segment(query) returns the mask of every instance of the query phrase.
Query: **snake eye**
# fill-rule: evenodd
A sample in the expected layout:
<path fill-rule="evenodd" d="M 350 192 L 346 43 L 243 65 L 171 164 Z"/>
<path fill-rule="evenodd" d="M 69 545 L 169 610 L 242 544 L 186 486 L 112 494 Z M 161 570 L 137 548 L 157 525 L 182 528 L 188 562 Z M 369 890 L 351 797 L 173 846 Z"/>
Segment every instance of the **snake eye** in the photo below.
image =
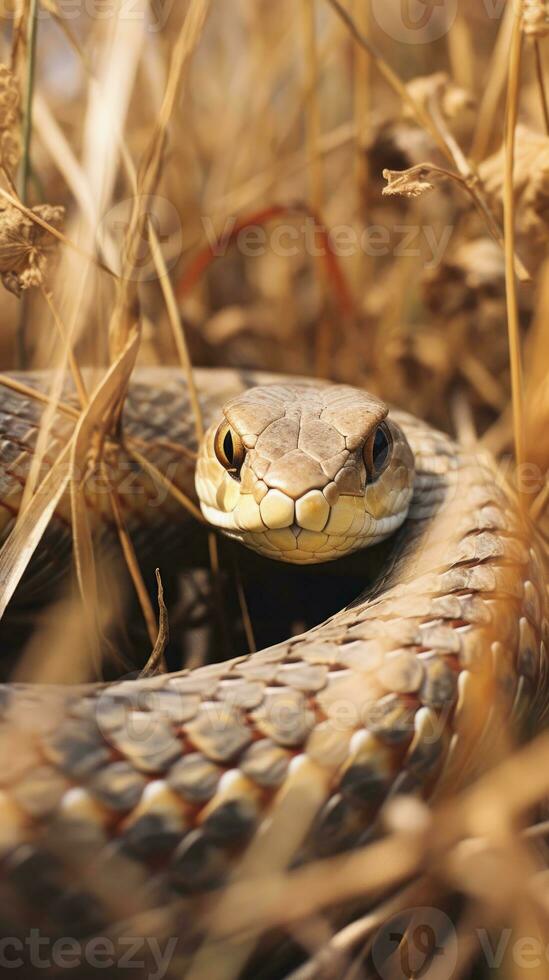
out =
<path fill-rule="evenodd" d="M 232 429 L 226 420 L 219 427 L 215 436 L 214 445 L 215 453 L 217 458 L 221 464 L 229 473 L 232 477 L 237 478 L 245 458 L 245 449 L 241 437 Z"/>
<path fill-rule="evenodd" d="M 366 444 L 364 448 L 364 458 L 367 470 L 369 482 L 372 482 L 378 478 L 386 467 L 390 458 L 392 446 L 392 438 L 386 423 L 381 423 Z"/>

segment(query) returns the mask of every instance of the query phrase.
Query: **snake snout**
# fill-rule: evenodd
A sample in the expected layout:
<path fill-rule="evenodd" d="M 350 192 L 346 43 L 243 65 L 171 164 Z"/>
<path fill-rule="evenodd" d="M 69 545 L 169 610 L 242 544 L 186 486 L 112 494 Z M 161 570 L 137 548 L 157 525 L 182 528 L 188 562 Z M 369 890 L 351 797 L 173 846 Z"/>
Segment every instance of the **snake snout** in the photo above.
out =
<path fill-rule="evenodd" d="M 325 562 L 372 544 L 392 534 L 406 517 L 412 491 L 413 457 L 401 430 L 388 419 L 386 406 L 372 395 L 346 386 L 260 385 L 227 402 L 221 420 L 212 426 L 204 438 L 197 463 L 196 484 L 202 511 L 208 521 L 250 548 L 277 560 L 301 563 Z"/>

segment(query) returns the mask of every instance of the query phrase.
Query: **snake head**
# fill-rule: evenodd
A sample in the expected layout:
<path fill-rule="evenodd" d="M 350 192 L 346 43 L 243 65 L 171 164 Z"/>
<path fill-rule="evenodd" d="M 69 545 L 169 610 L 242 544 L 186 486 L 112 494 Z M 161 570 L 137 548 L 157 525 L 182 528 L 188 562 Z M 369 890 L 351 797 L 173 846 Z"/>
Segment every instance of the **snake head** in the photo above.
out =
<path fill-rule="evenodd" d="M 413 490 L 414 467 L 413 454 L 403 432 L 389 416 L 387 406 L 374 396 L 350 386 L 300 383 L 257 386 L 230 400 L 224 407 L 222 416 L 206 433 L 199 452 L 195 483 L 203 514 L 210 524 L 254 550 L 275 559 L 303 564 L 325 562 L 383 540 L 401 525 L 407 514 Z"/>

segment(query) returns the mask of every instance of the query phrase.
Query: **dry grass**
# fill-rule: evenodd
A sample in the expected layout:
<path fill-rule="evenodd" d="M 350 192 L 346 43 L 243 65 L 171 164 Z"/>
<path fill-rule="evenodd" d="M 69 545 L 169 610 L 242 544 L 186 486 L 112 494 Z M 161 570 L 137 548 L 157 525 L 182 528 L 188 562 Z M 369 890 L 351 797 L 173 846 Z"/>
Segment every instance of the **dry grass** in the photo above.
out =
<path fill-rule="evenodd" d="M 11 68 L 0 80 L 0 271 L 2 275 L 0 349 L 2 369 L 35 366 L 52 368 L 49 408 L 44 413 L 38 457 L 15 531 L 0 555 L 1 611 L 5 609 L 59 499 L 70 487 L 77 574 L 85 617 L 70 614 L 70 636 L 101 633 L 93 539 L 78 481 L 93 446 L 116 443 L 116 426 L 134 365 L 180 363 L 192 384 L 192 363 L 318 374 L 366 387 L 438 425 L 492 448 L 502 460 L 533 461 L 542 475 L 535 492 L 522 502 L 547 535 L 549 296 L 549 149 L 546 83 L 549 57 L 544 3 L 528 3 L 525 23 L 509 1 L 496 17 L 497 4 L 461 0 L 455 24 L 430 41 L 427 26 L 415 44 L 404 43 L 398 4 L 340 0 L 195 0 L 163 5 L 133 4 L 130 19 L 117 4 L 107 19 L 83 13 L 70 22 L 53 0 L 39 7 L 49 15 L 33 24 L 36 4 L 19 0 L 10 39 L 3 38 L 2 62 Z M 396 803 L 387 815 L 388 837 L 352 855 L 284 874 L 284 847 L 271 867 L 256 867 L 262 885 L 236 882 L 211 913 L 210 938 L 197 956 L 191 977 L 235 978 L 262 933 L 281 924 L 310 952 L 309 962 L 294 978 L 376 976 L 368 956 L 381 924 L 401 909 L 444 902 L 458 890 L 467 900 L 459 923 L 456 973 L 446 973 L 453 951 L 445 946 L 432 977 L 465 976 L 478 950 L 478 928 L 512 926 L 521 935 L 549 942 L 549 899 L 543 826 L 524 835 L 521 828 L 549 791 L 549 744 L 544 735 L 473 788 L 430 812 L 419 803 Z M 150 669 L 162 663 L 167 627 L 160 583 L 158 622 L 114 490 L 112 504 L 120 540 L 154 649 Z M 72 441 L 40 483 L 41 463 L 55 412 L 76 412 L 60 401 L 64 374 L 71 371 L 81 401 Z M 375 909 L 338 933 L 325 915 L 334 898 L 341 902 L 361 897 Z M 510 946 L 494 976 L 521 976 Z M 167 483 L 135 444 L 128 450 L 159 482 Z M 280 839 L 296 821 L 295 802 L 281 819 Z M 62 231 L 41 205 L 65 207 Z M 81 369 L 96 367 L 96 388 L 87 389 Z M 375 13 L 383 7 L 395 36 L 385 33 Z M 246 631 L 252 646 L 253 628 L 239 584 Z M 265 243 L 261 250 L 244 244 L 251 230 Z M 177 488 L 171 488 L 184 507 L 201 516 Z M 301 813 L 294 835 L 304 834 L 309 816 Z M 55 622 L 51 620 L 44 635 L 54 648 Z M 196 430 L 202 432 L 200 409 L 193 393 Z M 59 658 L 41 676 L 59 676 Z M 369 229 L 368 247 L 352 246 Z M 236 952 L 227 937 L 245 936 Z"/>

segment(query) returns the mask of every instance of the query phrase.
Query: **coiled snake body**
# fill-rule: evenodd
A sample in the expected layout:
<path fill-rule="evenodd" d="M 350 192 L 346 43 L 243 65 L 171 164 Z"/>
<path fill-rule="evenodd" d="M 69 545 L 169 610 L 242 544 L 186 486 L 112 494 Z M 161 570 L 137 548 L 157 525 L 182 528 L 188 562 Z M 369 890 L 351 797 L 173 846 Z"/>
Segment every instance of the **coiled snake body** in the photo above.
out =
<path fill-rule="evenodd" d="M 169 976 L 182 976 L 197 949 L 205 950 L 205 910 L 211 908 L 213 890 L 236 878 L 258 875 L 349 848 L 367 839 L 382 802 L 397 791 L 437 795 L 453 790 L 496 757 L 525 721 L 539 723 L 547 703 L 547 589 L 541 548 L 491 458 L 467 452 L 446 436 L 403 412 L 387 412 L 382 403 L 352 389 L 301 385 L 284 378 L 273 388 L 249 389 L 258 379 L 233 372 L 196 372 L 207 433 L 199 459 L 197 485 L 206 517 L 257 550 L 285 560 L 321 561 L 398 531 L 393 566 L 373 595 L 356 601 L 313 630 L 255 654 L 181 673 L 111 684 L 60 688 L 8 684 L 0 688 L 0 917 L 3 936 L 24 938 L 32 926 L 51 938 L 163 934 L 179 937 Z M 137 371 L 127 399 L 122 433 L 191 497 L 195 466 L 180 447 L 196 448 L 185 383 L 176 370 Z M 43 406 L 31 394 L 4 388 L 0 407 L 2 514 L 5 537 L 15 521 Z M 171 498 L 158 503 L 158 487 L 122 447 L 111 465 L 130 531 L 139 534 L 145 521 L 154 528 L 153 545 L 190 517 Z M 67 409 L 58 413 L 53 429 L 52 453 L 71 433 L 75 420 Z M 44 391 L 48 378 L 38 374 L 18 378 L 26 387 Z M 68 505 L 62 498 L 53 521 L 62 530 L 70 521 Z M 101 524 L 108 505 L 89 490 L 89 503 Z M 236 976 L 252 949 L 248 940 L 238 962 L 226 974 Z M 95 975 L 88 960 L 75 975 Z M 69 407 L 75 400 L 68 390 L 62 400 Z"/>

